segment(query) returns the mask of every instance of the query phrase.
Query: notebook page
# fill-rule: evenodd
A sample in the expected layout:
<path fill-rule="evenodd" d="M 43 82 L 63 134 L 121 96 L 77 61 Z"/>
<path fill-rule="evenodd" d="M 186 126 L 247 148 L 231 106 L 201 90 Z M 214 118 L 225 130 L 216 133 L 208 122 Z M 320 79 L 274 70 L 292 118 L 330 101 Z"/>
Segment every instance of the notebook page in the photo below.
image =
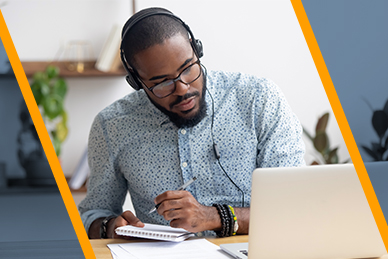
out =
<path fill-rule="evenodd" d="M 181 228 L 173 228 L 169 226 L 150 224 L 146 223 L 144 227 L 142 228 L 131 226 L 129 225 L 120 227 L 115 230 L 118 235 L 119 235 L 148 238 L 153 239 L 173 241 L 178 241 L 176 242 L 182 241 L 189 237 L 193 235 L 193 234 Z"/>

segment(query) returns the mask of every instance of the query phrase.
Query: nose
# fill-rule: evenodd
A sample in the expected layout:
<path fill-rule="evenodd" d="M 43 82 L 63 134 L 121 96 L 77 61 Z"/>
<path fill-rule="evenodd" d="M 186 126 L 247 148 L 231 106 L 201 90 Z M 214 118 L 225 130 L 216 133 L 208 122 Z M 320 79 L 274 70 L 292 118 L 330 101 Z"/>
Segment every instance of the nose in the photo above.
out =
<path fill-rule="evenodd" d="M 174 95 L 181 96 L 185 95 L 188 91 L 190 87 L 190 85 L 187 85 L 183 83 L 179 80 L 175 82 L 176 88 L 175 87 Z"/>

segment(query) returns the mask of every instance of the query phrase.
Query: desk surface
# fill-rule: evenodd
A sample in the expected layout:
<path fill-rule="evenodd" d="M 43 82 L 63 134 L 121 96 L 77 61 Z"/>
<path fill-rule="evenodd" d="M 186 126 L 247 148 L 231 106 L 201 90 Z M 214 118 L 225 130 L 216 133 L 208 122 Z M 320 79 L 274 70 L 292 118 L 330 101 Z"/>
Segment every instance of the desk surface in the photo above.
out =
<path fill-rule="evenodd" d="M 92 239 L 94 240 L 90 240 L 96 259 L 112 259 L 112 257 L 109 249 L 106 244 L 122 243 L 135 242 L 137 242 L 132 240 L 132 241 L 121 239 Z M 232 237 L 222 238 L 208 237 L 207 240 L 217 245 L 229 243 L 235 243 L 248 242 L 248 235 L 238 235 Z M 388 255 L 384 255 L 378 259 L 388 259 Z M 142 242 L 146 242 L 143 240 L 139 241 Z M 153 242 L 152 240 L 149 242 Z M 377 259 L 379 258 L 374 258 Z"/>
<path fill-rule="evenodd" d="M 92 246 L 96 259 L 112 259 L 112 257 L 109 249 L 106 244 L 122 243 L 133 242 L 135 241 L 131 241 L 122 239 L 91 239 L 90 242 Z M 217 245 L 228 243 L 235 243 L 248 242 L 248 235 L 240 235 L 231 237 L 223 238 L 216 238 L 211 237 L 207 238 L 207 240 Z"/>

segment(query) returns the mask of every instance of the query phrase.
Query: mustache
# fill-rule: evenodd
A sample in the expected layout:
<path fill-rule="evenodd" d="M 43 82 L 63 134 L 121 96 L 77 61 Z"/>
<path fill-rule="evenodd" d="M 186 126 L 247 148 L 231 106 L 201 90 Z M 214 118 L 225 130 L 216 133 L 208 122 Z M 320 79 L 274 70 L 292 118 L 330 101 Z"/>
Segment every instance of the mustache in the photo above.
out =
<path fill-rule="evenodd" d="M 200 95 L 198 91 L 194 91 L 196 92 L 188 93 L 187 93 L 183 96 L 178 96 L 176 100 L 170 104 L 170 109 L 174 108 L 172 107 L 174 106 L 185 100 L 195 96 L 199 97 Z"/>

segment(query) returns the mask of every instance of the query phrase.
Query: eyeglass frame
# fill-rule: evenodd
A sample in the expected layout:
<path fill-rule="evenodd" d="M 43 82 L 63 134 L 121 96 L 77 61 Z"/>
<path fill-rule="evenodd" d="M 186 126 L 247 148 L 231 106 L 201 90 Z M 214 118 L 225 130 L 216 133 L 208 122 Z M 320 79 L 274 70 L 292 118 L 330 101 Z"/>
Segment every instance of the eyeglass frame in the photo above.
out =
<path fill-rule="evenodd" d="M 165 96 L 161 97 L 157 96 L 153 91 L 153 89 L 157 87 L 157 86 L 165 81 L 164 81 L 151 87 L 147 87 L 147 86 L 137 73 L 137 77 L 139 80 L 147 90 L 151 91 L 156 97 L 161 99 L 171 95 L 172 94 L 176 91 L 176 82 L 179 81 L 186 85 L 188 85 L 196 81 L 202 74 L 202 68 L 201 64 L 200 59 L 196 59 L 198 60 L 196 61 L 182 70 L 176 78 L 166 80 L 166 81 L 171 80 L 173 81 L 174 85 L 172 92 Z M 188 83 L 183 82 L 180 77 L 181 77 L 182 73 L 186 71 L 189 68 L 195 65 L 198 64 L 200 68 L 200 72 L 198 76 L 192 81 Z"/>

